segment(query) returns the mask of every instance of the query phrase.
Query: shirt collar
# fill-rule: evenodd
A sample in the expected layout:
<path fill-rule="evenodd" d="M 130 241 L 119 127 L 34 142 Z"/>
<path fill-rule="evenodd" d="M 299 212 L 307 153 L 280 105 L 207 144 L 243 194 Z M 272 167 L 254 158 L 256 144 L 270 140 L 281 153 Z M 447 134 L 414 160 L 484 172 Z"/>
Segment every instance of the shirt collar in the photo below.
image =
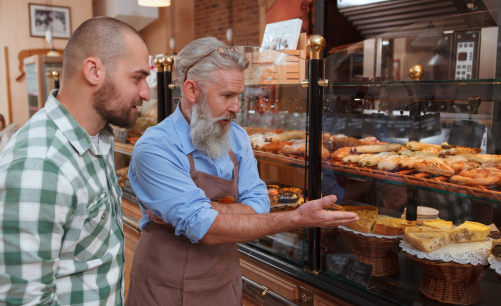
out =
<path fill-rule="evenodd" d="M 174 128 L 181 142 L 183 148 L 183 152 L 187 155 L 191 153 L 196 150 L 192 143 L 190 139 L 190 126 L 184 117 L 181 111 L 181 105 L 179 102 L 178 106 L 173 114 L 173 118 Z"/>
<path fill-rule="evenodd" d="M 73 117 L 68 111 L 56 98 L 58 90 L 53 90 L 50 94 L 44 108 L 47 115 L 54 123 L 63 134 L 78 153 L 79 155 L 83 155 L 89 148 L 94 155 L 102 155 L 108 152 L 113 142 L 113 130 L 108 124 L 100 131 L 99 136 L 100 141 L 99 148 L 92 144 L 88 134 Z"/>

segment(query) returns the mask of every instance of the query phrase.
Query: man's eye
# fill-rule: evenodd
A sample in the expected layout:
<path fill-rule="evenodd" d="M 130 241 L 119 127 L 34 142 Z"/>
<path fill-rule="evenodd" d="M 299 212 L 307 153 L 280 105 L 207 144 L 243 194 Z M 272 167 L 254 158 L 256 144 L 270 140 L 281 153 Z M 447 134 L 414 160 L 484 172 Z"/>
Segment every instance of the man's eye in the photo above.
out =
<path fill-rule="evenodd" d="M 137 82 L 140 82 L 142 77 L 137 77 L 135 78 Z"/>
<path fill-rule="evenodd" d="M 229 94 L 224 96 L 228 99 L 232 97 L 232 96 L 233 95 Z"/>

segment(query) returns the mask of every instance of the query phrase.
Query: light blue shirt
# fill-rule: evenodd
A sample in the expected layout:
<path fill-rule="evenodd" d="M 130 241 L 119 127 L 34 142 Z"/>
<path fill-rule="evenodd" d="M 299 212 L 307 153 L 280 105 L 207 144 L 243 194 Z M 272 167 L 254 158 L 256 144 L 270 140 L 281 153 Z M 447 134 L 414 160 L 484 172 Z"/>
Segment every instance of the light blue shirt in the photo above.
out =
<path fill-rule="evenodd" d="M 233 179 L 233 172 L 234 166 L 228 153 L 218 160 L 212 160 L 200 153 L 192 144 L 189 137 L 190 127 L 178 107 L 174 113 L 156 126 L 148 128 L 144 134 L 135 145 L 130 163 L 129 174 L 130 182 L 137 196 L 143 217 L 138 223 L 142 229 L 152 220 L 145 212 L 147 208 L 167 222 L 174 226 L 176 235 L 184 235 L 194 242 L 199 242 L 207 232 L 218 214 L 212 207 L 203 190 L 197 187 L 190 176 L 190 166 L 187 154 L 192 153 L 195 165 L 195 170 L 226 179 Z M 231 123 L 230 135 L 231 147 L 237 158 L 239 164 L 238 185 L 238 202 L 251 206 L 257 214 L 269 213 L 270 204 L 265 183 L 259 177 L 257 165 L 246 131 L 236 124 Z"/>

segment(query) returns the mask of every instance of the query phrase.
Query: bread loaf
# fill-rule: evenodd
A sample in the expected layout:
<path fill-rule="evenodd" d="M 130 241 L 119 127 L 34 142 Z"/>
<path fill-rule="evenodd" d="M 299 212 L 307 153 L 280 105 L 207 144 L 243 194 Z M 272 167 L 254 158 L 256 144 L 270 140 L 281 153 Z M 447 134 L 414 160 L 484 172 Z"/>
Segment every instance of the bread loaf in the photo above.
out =
<path fill-rule="evenodd" d="M 449 231 L 450 237 L 450 242 L 453 243 L 479 242 L 484 241 L 489 234 L 491 230 L 491 228 L 483 224 L 475 222 L 466 221 L 466 222 L 455 228 Z"/>
<path fill-rule="evenodd" d="M 343 147 L 333 152 L 331 156 L 331 159 L 338 161 L 340 161 L 344 158 L 350 155 L 351 155 L 351 147 Z"/>

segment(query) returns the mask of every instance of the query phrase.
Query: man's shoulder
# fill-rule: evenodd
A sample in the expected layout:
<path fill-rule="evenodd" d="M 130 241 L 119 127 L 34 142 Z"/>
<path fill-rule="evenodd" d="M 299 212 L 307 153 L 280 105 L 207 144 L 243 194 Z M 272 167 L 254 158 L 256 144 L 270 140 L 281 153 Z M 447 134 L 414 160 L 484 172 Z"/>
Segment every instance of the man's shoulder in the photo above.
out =
<path fill-rule="evenodd" d="M 0 164 L 4 164 L 9 161 L 29 158 L 40 159 L 45 159 L 52 144 L 55 140 L 58 129 L 55 123 L 48 118 L 43 108 L 27 121 L 12 137 L 0 154 Z"/>
<path fill-rule="evenodd" d="M 172 150 L 177 150 L 181 145 L 181 141 L 178 135 L 175 130 L 175 126 L 170 116 L 155 126 L 149 127 L 141 137 L 140 137 L 135 146 L 135 151 L 137 147 L 138 148 L 151 147 L 151 146 L 160 148 L 167 151 Z"/>

